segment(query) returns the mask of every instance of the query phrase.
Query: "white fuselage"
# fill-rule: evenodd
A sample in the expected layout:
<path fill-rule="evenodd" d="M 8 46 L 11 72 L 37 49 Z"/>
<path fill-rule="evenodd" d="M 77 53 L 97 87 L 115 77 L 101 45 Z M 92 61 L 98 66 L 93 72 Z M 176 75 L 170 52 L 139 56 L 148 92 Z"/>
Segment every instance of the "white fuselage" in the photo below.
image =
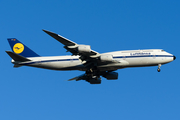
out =
<path fill-rule="evenodd" d="M 113 57 L 114 63 L 106 64 L 102 64 L 97 66 L 99 70 L 107 70 L 105 71 L 111 70 L 115 70 L 123 68 L 132 67 L 154 66 L 161 64 L 165 64 L 170 62 L 174 60 L 173 55 L 160 49 L 150 49 L 148 50 L 136 50 L 120 51 L 105 53 L 104 53 L 100 55 L 107 54 L 111 54 Z M 31 61 L 22 62 L 18 63 L 20 65 L 30 66 L 35 67 L 48 69 L 57 70 L 80 70 L 85 71 L 87 70 L 82 63 L 82 62 L 79 58 L 79 56 L 55 56 L 53 57 L 29 57 L 31 58 L 27 58 L 31 60 Z M 17 64 L 17 63 L 14 62 L 14 60 L 12 60 L 12 63 Z"/>

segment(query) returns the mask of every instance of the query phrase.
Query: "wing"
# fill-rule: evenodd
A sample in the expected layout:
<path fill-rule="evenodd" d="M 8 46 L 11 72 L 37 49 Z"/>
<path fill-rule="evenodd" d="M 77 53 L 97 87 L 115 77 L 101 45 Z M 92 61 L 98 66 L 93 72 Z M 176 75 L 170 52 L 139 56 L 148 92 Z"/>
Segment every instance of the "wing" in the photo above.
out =
<path fill-rule="evenodd" d="M 66 46 L 73 46 L 78 45 L 76 43 L 69 40 L 68 39 L 61 36 L 55 33 L 45 30 L 42 30 L 45 32 L 49 35 L 57 40 Z"/>
<path fill-rule="evenodd" d="M 45 32 L 49 35 L 54 38 L 58 41 L 62 43 L 64 46 L 65 44 L 64 48 L 68 50 L 67 51 L 71 52 L 73 55 L 80 55 L 87 56 L 94 55 L 98 55 L 99 53 L 95 51 L 91 50 L 90 46 L 88 45 L 80 45 L 70 40 L 55 33 L 45 30 L 42 30 Z"/>
<path fill-rule="evenodd" d="M 77 80 L 75 81 L 84 80 L 90 83 L 91 84 L 101 84 L 101 78 L 96 76 L 90 76 L 86 74 L 83 74 L 81 75 L 68 80 L 68 81 Z"/>
<path fill-rule="evenodd" d="M 45 30 L 42 31 L 46 32 L 49 35 L 54 38 L 58 41 L 63 44 L 65 49 L 70 52 L 73 54 L 71 55 L 77 55 L 81 56 L 79 57 L 83 62 L 84 66 L 88 68 L 92 68 L 92 66 L 94 66 L 98 64 L 111 63 L 118 62 L 113 60 L 113 56 L 111 55 L 105 54 L 101 54 L 93 50 L 92 51 L 90 45 L 84 45 L 78 44 L 70 40 L 55 33 Z"/>

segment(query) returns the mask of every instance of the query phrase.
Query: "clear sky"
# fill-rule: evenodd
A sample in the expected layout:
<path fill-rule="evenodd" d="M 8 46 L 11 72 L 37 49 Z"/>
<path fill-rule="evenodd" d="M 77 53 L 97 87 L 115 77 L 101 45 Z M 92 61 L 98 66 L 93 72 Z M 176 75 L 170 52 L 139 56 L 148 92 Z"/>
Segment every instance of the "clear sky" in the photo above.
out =
<path fill-rule="evenodd" d="M 180 79 L 179 75 L 180 69 L 179 55 L 180 35 L 180 0 L 88 0 L 45 0 L 31 0 L 27 1 L 21 0 L 0 0 L 0 38 L 1 42 L 0 47 L 1 62 L 0 73 L 0 120 L 111 120 L 180 120 Z M 13 68 L 13 64 L 11 64 L 11 59 L 5 52 L 5 50 L 11 50 L 6 38 L 16 38 L 25 44 L 39 54 L 43 56 L 69 55 L 60 43 L 42 31 L 42 28 L 59 34 L 77 43 L 91 45 L 92 49 L 101 53 L 105 52 L 123 50 L 146 49 L 163 49 L 168 52 L 174 54 L 178 59 L 161 67 L 161 72 L 157 73 L 157 67 L 131 68 L 118 70 L 119 76 L 119 80 L 109 81 L 103 78 L 101 85 L 92 85 L 84 81 L 65 81 L 84 73 L 80 71 L 54 71 L 28 67 Z"/>

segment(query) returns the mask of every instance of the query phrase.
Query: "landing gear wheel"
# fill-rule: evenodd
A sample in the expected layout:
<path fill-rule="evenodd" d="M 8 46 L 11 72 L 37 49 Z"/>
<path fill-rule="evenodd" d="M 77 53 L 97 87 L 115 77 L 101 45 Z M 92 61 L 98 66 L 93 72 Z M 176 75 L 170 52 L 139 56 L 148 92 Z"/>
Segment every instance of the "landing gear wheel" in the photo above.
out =
<path fill-rule="evenodd" d="M 158 64 L 158 68 L 157 71 L 160 72 L 161 70 L 160 71 L 161 64 Z"/>

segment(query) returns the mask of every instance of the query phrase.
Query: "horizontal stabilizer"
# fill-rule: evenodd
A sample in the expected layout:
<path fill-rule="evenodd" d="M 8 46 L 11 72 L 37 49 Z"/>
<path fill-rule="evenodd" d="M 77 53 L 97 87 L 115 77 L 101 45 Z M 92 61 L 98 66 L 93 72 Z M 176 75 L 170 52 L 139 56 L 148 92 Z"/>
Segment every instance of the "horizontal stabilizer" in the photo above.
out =
<path fill-rule="evenodd" d="M 10 51 L 6 51 L 7 54 L 15 61 L 25 62 L 26 61 L 32 61 L 28 59 L 15 53 Z"/>
<path fill-rule="evenodd" d="M 20 65 L 18 65 L 16 64 L 12 67 L 17 68 L 22 66 Z"/>

